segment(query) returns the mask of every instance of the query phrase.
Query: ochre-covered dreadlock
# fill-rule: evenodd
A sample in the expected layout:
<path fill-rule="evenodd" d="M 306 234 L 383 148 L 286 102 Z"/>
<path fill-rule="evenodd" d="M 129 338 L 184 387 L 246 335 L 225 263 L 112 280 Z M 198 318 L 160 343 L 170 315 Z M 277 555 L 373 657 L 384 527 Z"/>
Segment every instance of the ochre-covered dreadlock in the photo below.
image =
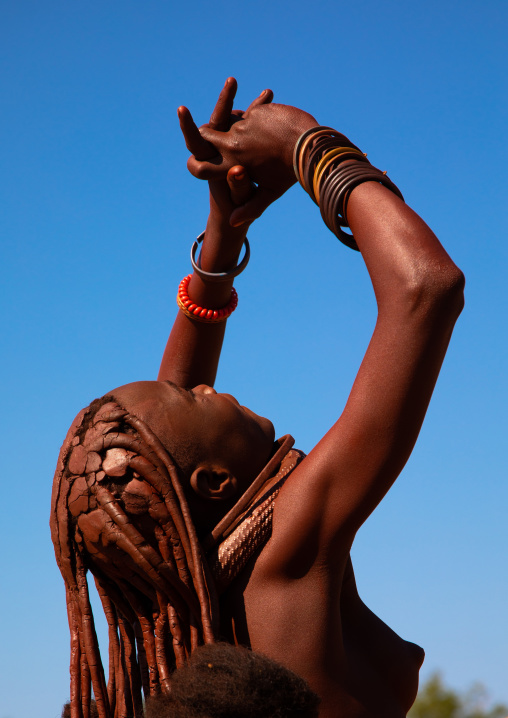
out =
<path fill-rule="evenodd" d="M 171 670 L 184 664 L 187 656 L 201 643 L 214 643 L 218 628 L 216 590 L 199 543 L 176 467 L 165 448 L 146 424 L 123 408 L 110 395 L 93 403 L 76 417 L 62 447 L 54 479 L 50 525 L 57 561 L 65 582 L 68 617 L 71 636 L 71 718 L 89 718 L 92 687 L 99 718 L 142 718 L 142 696 L 169 692 Z M 88 593 L 87 570 L 93 574 L 107 620 L 109 632 L 109 678 L 106 686 Z"/>
<path fill-rule="evenodd" d="M 224 590 L 269 538 L 274 501 L 284 482 L 305 455 L 291 448 L 294 440 L 289 434 L 277 441 L 269 462 L 203 542 L 199 543 L 177 467 L 164 446 L 146 423 L 122 407 L 111 394 L 93 402 L 75 418 L 62 447 L 54 477 L 50 525 L 57 561 L 64 579 L 71 639 L 71 677 L 70 718 L 90 718 L 98 713 L 99 718 L 143 718 L 142 693 L 145 698 L 170 692 L 170 675 L 175 668 L 180 668 L 199 645 L 215 643 L 219 630 L 217 589 Z M 106 685 L 89 597 L 87 571 L 92 572 L 108 624 L 109 642 L 109 677 Z"/>

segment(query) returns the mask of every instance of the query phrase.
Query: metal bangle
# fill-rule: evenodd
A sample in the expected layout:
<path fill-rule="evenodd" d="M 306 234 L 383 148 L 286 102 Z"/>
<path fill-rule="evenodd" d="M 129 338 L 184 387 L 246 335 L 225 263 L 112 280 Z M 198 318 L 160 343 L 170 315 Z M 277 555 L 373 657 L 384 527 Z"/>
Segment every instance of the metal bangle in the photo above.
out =
<path fill-rule="evenodd" d="M 310 146 L 300 154 L 302 185 L 308 193 L 311 198 L 315 201 L 312 188 L 315 166 L 324 153 L 332 149 L 337 146 L 337 139 L 324 136 L 325 137 L 319 137 L 313 142 L 312 146 Z"/>
<path fill-rule="evenodd" d="M 348 138 L 334 130 L 330 131 L 325 128 L 313 133 L 305 138 L 299 147 L 299 155 L 297 165 L 300 184 L 310 196 L 313 201 L 317 203 L 313 188 L 313 182 L 316 167 L 323 155 L 339 146 L 348 148 L 359 155 L 366 156 Z"/>
<path fill-rule="evenodd" d="M 331 195 L 342 178 L 332 176 L 330 180 L 323 189 L 320 200 L 320 209 L 322 217 L 326 225 L 333 234 L 344 244 L 353 250 L 360 251 L 353 236 L 345 232 L 341 229 L 340 225 L 347 226 L 347 223 L 336 216 L 338 227 L 334 226 L 334 202 L 330 203 Z"/>
<path fill-rule="evenodd" d="M 359 184 L 369 181 L 380 182 L 403 200 L 402 195 L 397 187 L 386 175 L 376 168 L 370 165 L 365 166 L 361 162 L 345 166 L 333 172 L 324 180 L 320 206 L 322 216 L 327 226 L 337 237 L 341 241 L 352 249 L 358 249 L 353 236 L 344 232 L 340 226 L 348 226 L 346 213 L 348 201 L 352 191 Z"/>
<path fill-rule="evenodd" d="M 337 212 L 347 221 L 347 213 L 346 215 L 347 206 L 346 197 L 347 201 L 354 187 L 358 184 L 368 181 L 372 181 L 380 183 L 387 187 L 403 201 L 403 197 L 396 185 L 380 170 L 376 168 L 371 168 L 375 171 L 371 175 L 360 168 L 356 172 L 349 175 L 341 184 L 340 189 L 337 190 L 337 198 L 339 198 L 337 204 Z"/>
<path fill-rule="evenodd" d="M 302 143 L 308 135 L 313 133 L 321 129 L 327 129 L 333 132 L 335 131 L 331 128 L 329 128 L 322 126 L 317 126 L 307 130 L 301 134 L 296 143 L 294 148 L 293 157 L 293 168 L 298 182 L 300 182 L 300 178 L 298 172 L 298 158 L 300 147 Z"/>
<path fill-rule="evenodd" d="M 341 212 L 341 208 L 344 186 L 348 184 L 353 177 L 358 178 L 362 176 L 377 176 L 378 171 L 369 164 L 360 162 L 349 165 L 337 169 L 325 180 L 320 205 L 321 213 L 326 225 L 336 235 L 339 240 L 352 249 L 358 250 L 358 247 L 352 235 L 346 233 L 341 229 L 341 225 L 348 227 L 347 220 Z"/>
<path fill-rule="evenodd" d="M 343 216 L 346 220 L 347 204 L 352 191 L 356 187 L 364 182 L 373 181 L 381 184 L 391 191 L 403 201 L 403 197 L 396 185 L 379 170 L 379 175 L 370 177 L 367 175 L 353 178 L 343 185 L 341 192 L 341 201 Z M 345 232 L 341 229 L 337 214 L 335 220 L 336 235 L 341 242 L 352 249 L 359 249 L 353 236 Z"/>
<path fill-rule="evenodd" d="M 198 246 L 203 240 L 205 233 L 204 230 L 197 238 L 192 246 L 190 255 L 192 267 L 195 273 L 206 282 L 215 283 L 225 282 L 231 280 L 245 270 L 250 258 L 250 245 L 246 236 L 244 241 L 245 247 L 245 253 L 243 259 L 234 269 L 224 272 L 213 273 L 204 271 L 197 263 L 195 257 Z"/>
<path fill-rule="evenodd" d="M 332 213 L 332 225 L 336 225 L 336 219 L 339 214 L 343 219 L 347 226 L 347 218 L 345 214 L 343 203 L 344 194 L 351 183 L 357 178 L 363 177 L 376 178 L 382 173 L 370 164 L 365 164 L 358 162 L 357 165 L 350 164 L 337 172 L 338 181 L 328 195 L 329 206 Z M 367 178 L 361 181 L 369 181 Z"/>
<path fill-rule="evenodd" d="M 325 127 L 315 131 L 312 135 L 308 135 L 303 141 L 300 147 L 299 152 L 298 166 L 299 178 L 300 183 L 306 192 L 309 193 L 309 178 L 306 177 L 305 168 L 309 166 L 306 156 L 307 151 L 312 147 L 312 151 L 316 149 L 317 146 L 328 145 L 333 146 L 338 141 L 332 136 L 340 133 Z"/>
<path fill-rule="evenodd" d="M 320 171 L 319 176 L 316 176 L 316 186 L 315 191 L 317 204 L 321 205 L 322 189 L 328 178 L 333 175 L 336 170 L 345 162 L 350 160 L 354 160 L 370 164 L 366 157 L 361 157 L 352 153 L 347 152 L 335 157 L 334 157 L 327 161 Z"/>
<path fill-rule="evenodd" d="M 356 161 L 347 165 L 340 165 L 330 172 L 328 176 L 322 181 L 322 194 L 320 194 L 321 205 L 323 206 L 325 214 L 328 218 L 327 223 L 333 227 L 335 214 L 339 214 L 344 220 L 343 224 L 346 225 L 347 221 L 342 210 L 341 195 L 342 197 L 342 186 L 355 176 L 378 174 L 379 171 L 367 162 Z"/>
<path fill-rule="evenodd" d="M 321 159 L 316 166 L 312 183 L 312 188 L 315 201 L 319 206 L 319 196 L 320 198 L 319 185 L 320 181 L 326 169 L 340 164 L 346 160 L 353 159 L 362 161 L 370 164 L 364 153 L 356 149 L 344 147 L 339 147 L 328 151 Z"/>
<path fill-rule="evenodd" d="M 344 218 L 347 220 L 347 205 L 352 191 L 357 185 L 367 181 L 373 181 L 383 185 L 404 202 L 404 198 L 398 187 L 384 173 L 379 170 L 380 174 L 371 180 L 364 178 L 359 180 L 361 182 L 353 181 L 343 188 L 342 205 Z"/>

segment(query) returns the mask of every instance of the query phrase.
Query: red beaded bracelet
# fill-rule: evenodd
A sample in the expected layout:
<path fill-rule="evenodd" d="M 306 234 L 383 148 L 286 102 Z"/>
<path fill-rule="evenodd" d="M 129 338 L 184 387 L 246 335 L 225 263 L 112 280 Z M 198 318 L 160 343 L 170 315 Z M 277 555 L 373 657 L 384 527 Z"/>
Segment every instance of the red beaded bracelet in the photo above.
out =
<path fill-rule="evenodd" d="M 233 312 L 236 308 L 238 303 L 238 296 L 236 290 L 232 288 L 230 300 L 225 307 L 218 309 L 207 309 L 197 305 L 188 295 L 188 285 L 193 275 L 189 275 L 183 278 L 179 286 L 177 297 L 177 303 L 180 309 L 185 315 L 194 320 L 207 323 L 218 323 L 226 320 Z"/>

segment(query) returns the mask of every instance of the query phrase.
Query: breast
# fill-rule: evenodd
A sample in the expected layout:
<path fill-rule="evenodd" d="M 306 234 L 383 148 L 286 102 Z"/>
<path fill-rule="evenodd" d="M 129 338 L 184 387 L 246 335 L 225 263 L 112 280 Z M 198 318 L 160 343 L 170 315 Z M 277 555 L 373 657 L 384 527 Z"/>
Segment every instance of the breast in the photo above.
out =
<path fill-rule="evenodd" d="M 262 570 L 262 558 L 254 557 L 221 598 L 221 637 L 229 642 L 248 646 L 280 662 L 306 679 L 313 689 L 336 709 L 328 714 L 335 718 L 337 705 L 348 706 L 348 714 L 357 718 L 373 718 L 382 714 L 403 718 L 413 703 L 418 689 L 418 673 L 425 653 L 420 647 L 401 638 L 363 603 L 346 571 L 344 585 L 330 587 L 337 577 L 330 581 L 323 570 L 303 580 L 288 582 L 282 580 L 267 582 Z"/>

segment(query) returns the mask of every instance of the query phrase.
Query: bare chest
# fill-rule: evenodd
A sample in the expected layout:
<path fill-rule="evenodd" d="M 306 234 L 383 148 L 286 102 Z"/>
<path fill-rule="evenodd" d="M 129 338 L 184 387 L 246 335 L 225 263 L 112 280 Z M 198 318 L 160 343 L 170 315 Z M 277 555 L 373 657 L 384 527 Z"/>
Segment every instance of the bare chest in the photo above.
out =
<path fill-rule="evenodd" d="M 399 637 L 364 605 L 352 584 L 336 585 L 328 576 L 319 574 L 295 581 L 263 581 L 253 562 L 221 598 L 221 637 L 229 642 L 248 646 L 283 664 L 303 677 L 322 699 L 321 717 L 377 718 L 388 715 L 392 718 L 404 717 L 417 694 L 418 673 L 423 657 L 421 649 Z"/>

